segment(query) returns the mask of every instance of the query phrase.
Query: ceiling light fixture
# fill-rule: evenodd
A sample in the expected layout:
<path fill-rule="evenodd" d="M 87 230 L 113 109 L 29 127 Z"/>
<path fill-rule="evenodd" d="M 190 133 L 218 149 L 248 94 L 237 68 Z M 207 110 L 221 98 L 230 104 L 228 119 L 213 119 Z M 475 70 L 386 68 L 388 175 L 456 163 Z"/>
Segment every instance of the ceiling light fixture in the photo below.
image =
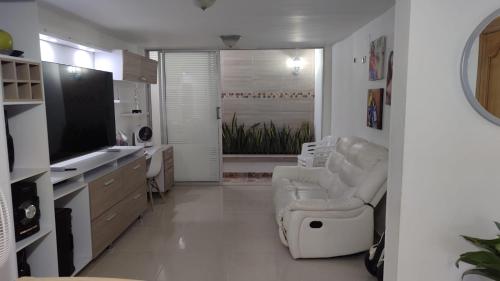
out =
<path fill-rule="evenodd" d="M 216 1 L 217 0 L 195 0 L 195 4 L 199 7 L 204 11 L 213 5 Z"/>
<path fill-rule="evenodd" d="M 223 42 L 227 48 L 233 48 L 237 43 L 240 40 L 241 36 L 239 35 L 221 35 L 220 37 Z"/>

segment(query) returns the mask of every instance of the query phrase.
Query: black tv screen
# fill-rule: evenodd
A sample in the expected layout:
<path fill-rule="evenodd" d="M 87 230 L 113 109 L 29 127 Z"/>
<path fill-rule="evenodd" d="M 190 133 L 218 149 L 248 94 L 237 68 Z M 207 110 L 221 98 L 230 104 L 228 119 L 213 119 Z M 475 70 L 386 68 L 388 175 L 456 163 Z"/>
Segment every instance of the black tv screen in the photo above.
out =
<path fill-rule="evenodd" d="M 51 164 L 112 146 L 116 145 L 113 84 L 112 73 L 90 69 L 47 62 L 43 62 L 43 75 L 47 116 L 50 159 Z"/>

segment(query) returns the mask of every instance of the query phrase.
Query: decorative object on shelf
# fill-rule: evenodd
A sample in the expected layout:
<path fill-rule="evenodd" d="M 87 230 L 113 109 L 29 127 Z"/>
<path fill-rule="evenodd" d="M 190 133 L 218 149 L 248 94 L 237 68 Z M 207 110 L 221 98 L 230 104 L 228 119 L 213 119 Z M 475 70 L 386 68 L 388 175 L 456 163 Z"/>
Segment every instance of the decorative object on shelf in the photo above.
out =
<path fill-rule="evenodd" d="M 15 50 L 13 50 L 13 40 L 11 35 L 7 32 L 1 29 L 0 30 L 0 54 L 2 54 L 17 57 L 21 57 L 24 53 L 23 51 Z"/>
<path fill-rule="evenodd" d="M 138 128 L 135 133 L 136 138 L 136 144 L 141 144 L 145 146 L 145 147 L 149 147 L 153 146 L 152 140 L 153 132 L 151 128 L 147 126 L 143 126 L 143 127 Z"/>
<path fill-rule="evenodd" d="M 378 89 L 371 89 L 368 91 L 367 106 L 367 126 L 371 128 L 382 130 L 382 126 L 383 102 L 383 98 L 384 88 Z"/>
<path fill-rule="evenodd" d="M 474 275 L 486 277 L 492 280 L 500 281 L 500 236 L 498 236 L 494 239 L 489 240 L 466 236 L 461 236 L 466 240 L 482 250 L 478 251 L 462 253 L 456 262 L 457 269 L 461 261 L 462 262 L 476 267 L 466 270 L 462 276 L 462 280 L 465 276 Z M 500 223 L 495 222 L 497 228 L 500 230 Z"/>
<path fill-rule="evenodd" d="M 386 99 L 385 103 L 388 105 L 391 105 L 392 92 L 392 88 L 393 68 L 393 61 L 394 51 L 391 51 L 389 56 L 388 63 L 387 81 L 386 88 Z"/>
<path fill-rule="evenodd" d="M 463 52 L 461 64 L 461 81 L 464 92 L 467 99 L 476 112 L 492 123 L 500 126 L 500 79 L 497 78 L 500 71 L 500 9 L 494 12 L 481 22 L 472 33 L 467 42 Z"/>
<path fill-rule="evenodd" d="M 138 114 L 142 113 L 142 110 L 140 108 L 138 98 L 138 93 L 139 91 L 138 84 L 135 84 L 134 99 L 135 108 L 132 111 L 133 114 Z"/>
<path fill-rule="evenodd" d="M 232 49 L 237 43 L 241 38 L 241 36 L 239 35 L 221 35 L 220 37 L 223 42 L 227 48 L 228 48 Z"/>
<path fill-rule="evenodd" d="M 10 231 L 10 216 L 6 199 L 2 191 L 0 189 L 0 268 L 7 261 L 10 251 L 10 237 L 9 239 Z"/>
<path fill-rule="evenodd" d="M 4 111 L 5 125 L 7 142 L 8 156 L 9 167 L 9 171 L 12 172 L 13 170 L 15 158 L 14 148 L 14 144 L 12 136 L 10 134 L 8 120 L 7 112 L 5 109 Z"/>
<path fill-rule="evenodd" d="M 212 6 L 216 1 L 217 0 L 195 0 L 195 4 L 204 11 Z"/>
<path fill-rule="evenodd" d="M 40 205 L 39 198 L 37 194 L 37 187 L 36 183 L 28 182 L 19 182 L 12 185 L 12 201 L 14 212 L 15 234 L 16 241 L 19 241 L 28 237 L 36 233 L 40 230 L 40 226 L 39 222 L 40 218 Z"/>
<path fill-rule="evenodd" d="M 385 55 L 386 47 L 386 38 L 387 37 L 383 36 L 375 40 L 370 43 L 370 47 L 369 70 L 369 80 L 371 81 L 382 80 L 384 77 Z"/>
<path fill-rule="evenodd" d="M 125 133 L 121 130 L 118 130 L 117 135 L 117 145 L 120 146 L 128 146 L 128 138 Z"/>
<path fill-rule="evenodd" d="M 12 52 L 13 46 L 13 40 L 11 35 L 7 32 L 1 29 L 0 30 L 0 50 L 2 53 L 9 54 Z"/>

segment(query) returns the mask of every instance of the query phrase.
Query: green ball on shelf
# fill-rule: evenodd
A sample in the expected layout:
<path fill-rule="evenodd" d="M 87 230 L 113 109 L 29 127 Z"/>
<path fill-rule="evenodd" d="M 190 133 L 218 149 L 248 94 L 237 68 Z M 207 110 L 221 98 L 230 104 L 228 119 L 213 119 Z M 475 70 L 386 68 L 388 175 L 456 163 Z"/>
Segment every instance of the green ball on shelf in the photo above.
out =
<path fill-rule="evenodd" d="M 13 48 L 13 41 L 12 37 L 9 33 L 5 31 L 0 29 L 0 50 L 5 51 L 11 51 Z"/>

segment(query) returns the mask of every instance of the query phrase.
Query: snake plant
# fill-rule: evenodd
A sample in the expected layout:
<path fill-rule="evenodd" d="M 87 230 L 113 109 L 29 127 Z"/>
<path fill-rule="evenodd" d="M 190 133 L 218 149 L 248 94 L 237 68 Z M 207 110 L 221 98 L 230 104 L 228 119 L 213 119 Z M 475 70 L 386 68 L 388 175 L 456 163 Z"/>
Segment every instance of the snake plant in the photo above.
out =
<path fill-rule="evenodd" d="M 303 143 L 314 141 L 314 135 L 312 127 L 308 122 L 304 122 L 299 128 L 295 129 L 288 126 L 277 127 L 272 121 L 268 123 L 256 123 L 248 127 L 243 123 L 239 123 L 235 114 L 230 122 L 224 122 L 222 126 L 223 136 L 223 150 L 224 154 L 299 154 Z"/>
<path fill-rule="evenodd" d="M 489 278 L 490 279 L 500 281 L 500 235 L 497 235 L 497 238 L 488 240 L 466 236 L 461 236 L 466 240 L 470 242 L 477 247 L 481 249 L 480 251 L 462 253 L 456 263 L 457 268 L 461 262 L 475 266 L 475 267 L 464 272 L 462 278 L 468 275 L 477 275 Z M 500 223 L 495 222 L 496 226 L 500 231 Z"/>

